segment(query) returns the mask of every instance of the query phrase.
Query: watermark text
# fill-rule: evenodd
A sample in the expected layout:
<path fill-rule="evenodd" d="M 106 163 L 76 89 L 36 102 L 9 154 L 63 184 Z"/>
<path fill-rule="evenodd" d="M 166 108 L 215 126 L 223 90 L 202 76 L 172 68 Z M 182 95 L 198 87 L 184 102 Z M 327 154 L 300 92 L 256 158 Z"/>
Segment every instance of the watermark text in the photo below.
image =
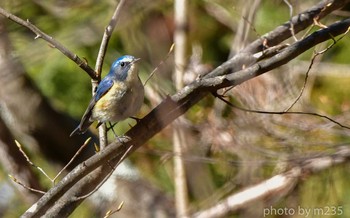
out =
<path fill-rule="evenodd" d="M 339 215 L 339 216 L 343 214 L 343 206 L 334 206 L 314 207 L 303 207 L 299 206 L 295 208 L 293 207 L 284 207 L 276 208 L 271 206 L 263 209 L 263 213 L 264 217 L 269 216 L 273 216 L 280 215 L 278 216 L 286 215 L 291 216 L 296 215 L 304 217 L 325 216 L 334 216 Z"/>

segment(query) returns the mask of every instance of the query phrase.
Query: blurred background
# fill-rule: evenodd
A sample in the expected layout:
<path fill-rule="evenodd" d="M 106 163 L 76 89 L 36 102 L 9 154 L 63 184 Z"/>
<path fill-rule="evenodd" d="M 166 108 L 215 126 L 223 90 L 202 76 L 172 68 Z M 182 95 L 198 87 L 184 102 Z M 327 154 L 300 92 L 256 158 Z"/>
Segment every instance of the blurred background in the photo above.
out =
<path fill-rule="evenodd" d="M 53 178 L 70 159 L 88 136 L 69 138 L 69 133 L 75 128 L 86 108 L 91 97 L 91 85 L 89 76 L 74 63 L 45 41 L 37 38 L 27 29 L 0 16 L 0 141 L 1 150 L 0 195 L 0 217 L 19 217 L 40 195 L 24 189 L 9 178 L 8 174 L 15 176 L 22 183 L 41 190 L 48 190 L 53 184 L 25 160 L 14 144 L 14 139 L 20 142 L 23 148 L 32 161 L 43 169 Z M 324 119 L 307 115 L 277 115 L 249 113 L 234 109 L 214 97 L 208 96 L 187 112 L 177 127 L 185 130 L 186 146 L 181 156 L 185 166 L 188 201 L 188 210 L 192 213 L 205 209 L 245 187 L 256 184 L 288 169 L 289 163 L 320 154 L 330 154 L 341 146 L 349 146 L 350 131 Z M 188 15 L 186 61 L 184 84 L 188 84 L 200 75 L 209 72 L 257 38 L 290 19 L 290 9 L 284 0 L 195 0 L 188 2 Z M 123 208 L 114 216 L 123 217 L 175 217 L 174 194 L 174 161 L 172 129 L 168 127 L 139 149 L 120 167 L 110 181 L 76 210 L 71 217 L 103 217 L 106 212 L 117 208 L 124 201 Z M 146 86 L 146 100 L 138 116 L 142 118 L 167 96 L 176 93 L 172 75 L 174 70 L 173 53 L 167 55 L 173 43 L 174 25 L 174 2 L 167 0 L 134 0 L 127 3 L 111 39 L 105 59 L 102 77 L 108 72 L 110 64 L 121 55 L 128 54 L 141 58 L 140 67 L 140 77 L 144 82 L 155 68 L 159 67 Z M 32 23 L 67 47 L 93 67 L 96 59 L 104 29 L 113 13 L 117 1 L 75 0 L 1 0 L 0 7 Z M 316 58 L 302 96 L 291 110 L 313 112 L 329 116 L 350 127 L 350 101 L 348 97 L 350 92 L 349 37 L 345 36 L 332 49 Z M 286 194 L 249 205 L 234 213 L 229 217 L 262 217 L 263 208 L 271 205 L 280 208 L 343 206 L 343 215 L 333 217 L 350 217 L 350 191 L 350 173 L 349 162 L 328 169 L 314 175 L 308 175 Z M 226 92 L 229 100 L 242 107 L 255 110 L 282 111 L 289 107 L 299 94 L 314 51 L 310 50 L 286 65 L 253 79 Z M 334 12 L 321 21 L 325 26 L 348 17 L 350 12 L 344 10 Z M 294 15 L 309 8 L 318 2 L 313 0 L 303 1 L 291 0 Z M 116 132 L 122 136 L 136 121 L 129 119 L 117 125 Z M 94 153 L 94 148 L 91 142 L 76 162 L 80 162 Z M 332 42 L 327 42 L 316 46 L 315 51 L 323 50 Z M 300 39 L 308 32 L 304 31 L 295 36 Z M 90 135 L 98 133 L 95 128 L 91 128 Z M 314 27 L 309 31 L 316 31 L 319 27 Z"/>

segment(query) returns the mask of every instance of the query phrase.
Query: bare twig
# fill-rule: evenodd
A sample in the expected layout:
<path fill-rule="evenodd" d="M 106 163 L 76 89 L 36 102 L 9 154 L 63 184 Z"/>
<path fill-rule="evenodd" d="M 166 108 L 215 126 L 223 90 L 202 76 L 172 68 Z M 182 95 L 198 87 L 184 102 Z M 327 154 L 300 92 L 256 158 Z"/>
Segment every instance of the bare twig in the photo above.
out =
<path fill-rule="evenodd" d="M 162 60 L 161 61 L 154 69 L 144 83 L 144 85 L 145 87 L 147 83 L 158 69 L 161 65 L 165 63 L 165 62 L 168 58 L 172 52 L 174 48 L 174 45 L 176 44 L 173 43 L 170 48 L 165 58 Z"/>
<path fill-rule="evenodd" d="M 13 181 L 24 188 L 29 190 L 33 192 L 39 193 L 43 195 L 47 192 L 43 191 L 29 187 L 16 179 L 14 176 L 10 175 L 8 175 L 11 179 Z"/>
<path fill-rule="evenodd" d="M 242 111 L 253 113 L 265 114 L 278 115 L 290 114 L 307 115 L 315 116 L 326 119 L 335 124 L 343 128 L 350 129 L 350 127 L 342 124 L 331 118 L 327 116 L 312 112 L 304 112 L 294 111 L 296 112 L 290 111 L 272 111 L 258 110 L 248 109 L 241 107 L 240 107 L 225 99 L 221 96 L 216 93 L 212 93 L 213 95 L 221 100 L 231 107 Z"/>
<path fill-rule="evenodd" d="M 53 182 L 53 181 L 49 175 L 48 177 L 48 175 L 41 167 L 37 166 L 31 161 L 27 155 L 23 150 L 21 145 L 16 139 L 15 142 L 20 151 L 26 159 L 29 164 L 37 169 L 47 178 L 52 182 Z"/>
<path fill-rule="evenodd" d="M 254 25 L 254 21 L 256 16 L 256 13 L 258 9 L 261 2 L 261 0 L 249 0 L 243 3 L 243 11 L 241 12 L 236 11 L 238 12 L 236 13 L 240 14 L 241 18 L 236 28 L 235 35 L 235 36 L 231 44 L 230 55 L 229 53 L 229 58 L 233 57 L 234 55 L 247 45 L 248 41 L 248 37 L 251 30 L 255 33 L 258 38 L 262 37 L 261 36 L 257 31 Z"/>
<path fill-rule="evenodd" d="M 323 54 L 330 49 L 339 41 L 348 33 L 350 29 L 348 27 L 348 29 L 342 36 L 337 39 L 339 40 L 337 40 L 332 37 L 332 41 L 331 45 L 327 46 L 326 48 L 321 51 L 317 52 L 314 52 L 314 54 L 312 58 L 309 66 L 307 71 L 306 72 L 303 85 L 298 96 L 297 97 L 293 102 L 288 108 L 283 111 L 287 112 L 288 111 L 298 102 L 302 95 L 304 91 L 305 90 L 309 75 L 311 69 L 317 56 Z"/>
<path fill-rule="evenodd" d="M 90 78 L 97 79 L 95 72 L 88 64 L 88 63 L 72 52 L 62 44 L 54 39 L 52 36 L 50 36 L 42 31 L 28 20 L 26 21 L 14 15 L 0 7 L 0 13 L 9 19 L 27 28 L 37 35 L 34 39 L 41 38 L 49 43 L 50 43 L 51 47 L 53 47 L 57 49 L 67 57 L 73 61 L 82 69 L 89 74 Z"/>
<path fill-rule="evenodd" d="M 64 166 L 58 174 L 54 177 L 53 181 L 54 185 L 57 179 L 61 174 L 75 159 L 81 152 L 86 146 L 89 142 L 90 142 L 91 138 L 90 136 L 78 150 L 68 163 Z"/>
<path fill-rule="evenodd" d="M 100 182 L 100 184 L 95 187 L 94 190 L 93 190 L 87 194 L 82 196 L 73 198 L 74 201 L 78 201 L 86 198 L 90 196 L 98 190 L 105 182 L 106 181 L 108 180 L 114 171 L 115 169 L 114 167 L 110 165 L 111 166 L 111 170 L 109 174 Z M 123 161 L 133 147 L 132 144 L 125 152 L 117 164 L 118 165 Z"/>
<path fill-rule="evenodd" d="M 96 71 L 98 80 L 102 79 L 101 78 L 102 64 L 103 66 L 104 59 L 107 49 L 110 38 L 113 32 L 120 17 L 121 11 L 126 1 L 127 0 L 120 0 L 116 8 L 108 25 L 105 29 L 103 37 L 101 42 L 100 47 L 96 61 L 95 70 Z"/>
<path fill-rule="evenodd" d="M 290 19 L 292 19 L 293 15 L 293 6 L 291 4 L 288 0 L 283 0 L 287 6 L 288 6 L 290 15 Z M 298 40 L 295 34 L 294 27 L 294 25 L 291 21 L 290 29 L 292 36 L 293 37 L 295 41 L 299 41 Z"/>
<path fill-rule="evenodd" d="M 120 211 L 122 208 L 124 204 L 124 201 L 122 201 L 119 205 L 117 209 L 113 210 L 111 210 L 107 211 L 104 217 L 104 218 L 108 218 L 109 217 L 115 213 Z"/>
<path fill-rule="evenodd" d="M 29 158 L 23 150 L 21 145 L 16 139 L 15 142 L 20 151 L 26 159 L 29 164 L 37 169 L 47 178 L 51 181 L 54 186 L 57 179 L 66 168 L 70 165 L 86 146 L 89 142 L 90 142 L 91 138 L 90 136 L 84 143 L 75 154 L 71 159 L 61 170 L 53 179 L 40 167 L 35 165 Z M 18 182 L 18 180 L 11 176 L 15 182 L 24 186 L 22 183 Z"/>

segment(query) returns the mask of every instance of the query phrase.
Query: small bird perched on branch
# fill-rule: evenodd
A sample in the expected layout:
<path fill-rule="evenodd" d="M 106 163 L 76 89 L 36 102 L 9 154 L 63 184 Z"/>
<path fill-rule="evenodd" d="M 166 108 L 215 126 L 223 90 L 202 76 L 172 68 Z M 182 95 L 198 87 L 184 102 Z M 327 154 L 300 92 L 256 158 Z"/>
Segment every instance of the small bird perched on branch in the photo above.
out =
<path fill-rule="evenodd" d="M 85 133 L 89 127 L 94 121 L 98 121 L 97 127 L 106 122 L 116 122 L 121 121 L 136 114 L 139 110 L 144 100 L 144 87 L 139 77 L 136 62 L 141 59 L 128 55 L 126 55 L 119 58 L 113 63 L 109 72 L 99 84 L 96 91 L 89 104 L 83 116 L 79 125 L 70 135 L 71 136 Z"/>

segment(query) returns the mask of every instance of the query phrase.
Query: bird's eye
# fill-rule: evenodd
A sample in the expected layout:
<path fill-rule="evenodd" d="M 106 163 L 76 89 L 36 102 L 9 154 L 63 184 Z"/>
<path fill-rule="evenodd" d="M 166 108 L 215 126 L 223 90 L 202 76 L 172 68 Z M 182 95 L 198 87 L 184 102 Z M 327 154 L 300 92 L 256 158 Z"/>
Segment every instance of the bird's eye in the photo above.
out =
<path fill-rule="evenodd" d="M 121 67 L 124 67 L 126 65 L 125 62 L 121 62 Z"/>

